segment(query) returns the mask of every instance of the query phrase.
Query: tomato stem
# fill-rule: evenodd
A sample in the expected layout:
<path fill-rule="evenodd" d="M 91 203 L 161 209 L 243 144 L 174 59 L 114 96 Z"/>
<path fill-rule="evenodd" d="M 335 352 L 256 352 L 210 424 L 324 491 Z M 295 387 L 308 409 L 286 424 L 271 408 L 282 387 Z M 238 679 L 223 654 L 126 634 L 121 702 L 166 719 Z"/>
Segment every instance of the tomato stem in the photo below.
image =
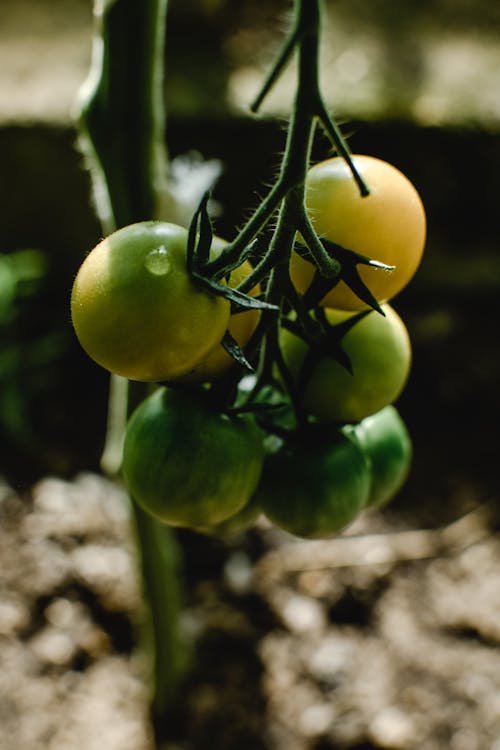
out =
<path fill-rule="evenodd" d="M 80 146 L 88 161 L 93 186 L 96 211 L 107 234 L 117 228 L 138 221 L 159 217 L 166 204 L 171 214 L 174 208 L 168 188 L 168 160 L 164 142 L 165 118 L 162 90 L 166 8 L 168 0 L 149 0 L 139 3 L 134 0 L 118 0 L 111 3 L 95 2 L 94 18 L 95 28 L 91 68 L 80 94 L 78 125 Z"/>
<path fill-rule="evenodd" d="M 106 236 L 121 226 L 152 218 L 176 221 L 176 205 L 168 189 L 168 157 L 164 141 L 165 115 L 163 96 L 164 48 L 167 0 L 117 0 L 105 3 L 95 0 L 95 30 L 91 70 L 80 96 L 78 124 L 80 147 L 86 159 L 92 182 L 95 210 Z M 178 572 L 178 549 L 172 532 L 144 513 L 134 501 L 132 506 L 145 601 L 148 606 L 150 630 L 144 644 L 152 657 L 152 713 L 155 726 L 160 726 L 168 714 L 186 663 L 186 649 L 179 636 L 180 583 Z M 123 438 L 128 414 L 145 395 L 144 384 L 131 383 L 113 374 L 110 388 L 107 431 L 102 461 L 102 469 L 116 479 L 120 468 Z"/>
<path fill-rule="evenodd" d="M 257 111 L 264 99 L 278 79 L 294 51 L 298 50 L 298 82 L 293 111 L 288 130 L 287 143 L 278 178 L 268 194 L 233 241 L 229 243 L 217 259 L 207 265 L 207 273 L 219 272 L 238 258 L 244 249 L 270 221 L 278 207 L 292 189 L 301 187 L 301 209 L 293 218 L 295 229 L 299 228 L 298 217 L 304 214 L 304 192 L 303 185 L 309 165 L 311 145 L 316 127 L 319 122 L 339 154 L 345 159 L 363 196 L 370 194 L 368 188 L 354 165 L 348 146 L 338 126 L 328 113 L 320 91 L 318 69 L 320 31 L 321 25 L 320 0 L 296 0 L 293 25 L 259 93 L 251 106 L 251 111 Z M 261 281 L 273 266 L 275 256 L 270 251 L 270 257 L 265 256 L 252 274 L 251 283 Z M 325 252 L 318 249 L 319 239 L 315 238 L 316 256 L 321 258 L 322 266 L 331 265 L 331 259 L 327 260 Z M 244 289 L 249 289 L 250 279 L 244 282 Z"/>
<path fill-rule="evenodd" d="M 302 31 L 297 17 L 293 28 L 286 38 L 282 46 L 277 55 L 275 62 L 268 75 L 261 89 L 250 106 L 250 110 L 255 113 L 257 112 L 265 98 L 281 74 L 292 55 L 299 41 Z"/>

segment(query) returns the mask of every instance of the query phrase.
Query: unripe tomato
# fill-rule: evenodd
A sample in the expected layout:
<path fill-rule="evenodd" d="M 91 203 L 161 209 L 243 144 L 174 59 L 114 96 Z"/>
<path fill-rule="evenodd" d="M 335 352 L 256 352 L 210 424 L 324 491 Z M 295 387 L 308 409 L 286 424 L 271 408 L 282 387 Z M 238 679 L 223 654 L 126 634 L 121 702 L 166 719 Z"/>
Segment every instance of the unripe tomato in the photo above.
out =
<path fill-rule="evenodd" d="M 368 505 L 374 507 L 380 507 L 390 501 L 402 487 L 410 471 L 412 458 L 412 442 L 406 426 L 395 406 L 389 405 L 380 411 L 366 418 L 354 427 L 354 434 L 369 460 L 372 478 Z"/>
<path fill-rule="evenodd" d="M 235 359 L 218 342 L 205 359 L 198 364 L 194 369 L 183 378 L 186 382 L 196 383 L 213 381 L 222 376 L 235 365 Z M 249 310 L 234 312 L 230 315 L 227 330 L 242 350 L 249 341 L 257 326 L 260 315 L 259 311 L 254 308 Z M 242 264 L 234 269 L 230 274 L 227 284 L 235 289 L 253 270 L 249 261 L 245 260 Z M 215 258 L 227 243 L 216 236 L 213 241 L 211 250 Z M 249 295 L 256 295 L 260 293 L 260 285 L 256 285 L 251 291 Z"/>
<path fill-rule="evenodd" d="M 310 169 L 307 176 L 305 201 L 307 211 L 318 235 L 345 248 L 386 264 L 396 266 L 392 272 L 358 264 L 359 275 L 378 301 L 389 301 L 410 281 L 419 266 L 424 249 L 426 234 L 426 218 L 422 202 L 414 186 L 398 169 L 384 161 L 370 156 L 354 155 L 353 161 L 359 174 L 363 177 L 370 191 L 368 196 L 362 197 L 344 158 L 335 157 L 317 164 Z M 322 300 L 321 305 L 344 310 L 359 311 L 368 307 L 349 288 L 344 282 L 340 281 Z M 299 292 L 304 293 L 310 285 L 316 268 L 296 253 L 292 253 L 290 271 L 293 282 Z"/>
<path fill-rule="evenodd" d="M 77 274 L 72 290 L 71 309 L 73 324 L 82 347 L 97 363 L 114 373 L 139 381 L 158 381 L 174 379 L 195 367 L 223 337 L 229 320 L 230 306 L 229 301 L 200 289 L 194 284 L 186 267 L 187 230 L 169 223 L 148 221 L 131 225 L 117 231 L 98 244 L 85 259 Z"/>
<path fill-rule="evenodd" d="M 123 475 L 131 496 L 148 512 L 164 523 L 176 526 L 202 527 L 217 524 L 236 513 L 248 503 L 257 485 L 262 468 L 263 458 L 262 434 L 250 414 L 230 417 L 218 411 L 198 395 L 160 387 L 156 392 L 144 400 L 132 415 L 126 431 L 123 455 Z"/>
<path fill-rule="evenodd" d="M 306 411 L 322 421 L 345 422 L 357 422 L 378 411 L 398 398 L 407 380 L 411 364 L 411 345 L 407 330 L 402 320 L 389 305 L 383 305 L 384 316 L 374 310 L 368 313 L 352 326 L 342 339 L 341 345 L 351 362 L 353 374 L 349 373 L 337 360 L 322 353 L 313 368 L 300 396 Z M 283 356 L 293 378 L 299 383 L 301 369 L 310 348 L 300 337 L 283 328 L 280 339 Z M 329 324 L 339 323 L 349 315 L 326 307 L 325 312 Z"/>
<path fill-rule="evenodd" d="M 357 441 L 332 425 L 316 439 L 306 439 L 297 443 L 283 446 L 279 451 L 267 457 L 257 495 L 264 514 L 276 525 L 294 535 L 309 538 L 329 537 L 341 531 L 353 521 L 364 508 L 368 500 L 371 478 L 368 462 Z"/>

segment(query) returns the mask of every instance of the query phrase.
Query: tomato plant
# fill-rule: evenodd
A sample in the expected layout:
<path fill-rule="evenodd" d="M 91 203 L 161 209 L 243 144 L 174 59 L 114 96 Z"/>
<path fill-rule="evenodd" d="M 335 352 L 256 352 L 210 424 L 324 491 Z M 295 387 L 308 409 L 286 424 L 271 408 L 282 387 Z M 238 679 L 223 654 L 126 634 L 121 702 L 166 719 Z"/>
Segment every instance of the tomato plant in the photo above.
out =
<path fill-rule="evenodd" d="M 183 395 L 171 396 L 169 391 L 144 403 L 164 406 L 161 417 L 145 408 L 134 415 L 127 430 L 124 472 L 139 502 L 169 523 L 181 523 L 175 513 L 159 514 L 152 486 L 145 493 L 132 483 L 133 456 L 142 456 L 137 466 L 147 466 L 147 451 L 160 456 L 172 430 L 174 406 L 179 400 L 187 415 L 189 397 L 195 413 L 212 426 L 217 413 L 223 426 L 248 424 L 252 410 L 266 431 L 280 426 L 264 396 L 278 381 L 281 401 L 288 407 L 286 446 L 311 422 L 357 423 L 394 402 L 406 383 L 411 363 L 411 348 L 405 324 L 386 302 L 408 282 L 419 265 L 425 241 L 425 214 L 416 189 L 400 171 L 385 161 L 364 155 L 351 155 L 342 135 L 326 111 L 318 84 L 317 58 L 320 22 L 318 2 L 296 1 L 295 25 L 252 108 L 256 111 L 296 47 L 300 55 L 297 99 L 278 179 L 231 243 L 215 236 L 208 210 L 209 194 L 205 194 L 194 213 L 188 229 L 160 221 L 136 222 L 110 233 L 85 259 L 74 282 L 71 304 L 74 327 L 83 348 L 102 366 L 131 380 L 164 381 L 184 388 Z M 339 154 L 311 167 L 310 160 L 312 140 L 319 121 Z M 139 414 L 159 438 L 130 447 L 141 422 Z M 245 394 L 238 388 L 242 369 L 233 367 L 235 362 L 254 372 L 253 387 Z M 219 518 L 205 520 L 208 527 L 237 514 L 241 506 L 232 506 Z M 111 203 L 118 212 L 122 195 L 110 193 Z M 105 79 L 98 89 L 92 105 L 107 91 Z M 95 125 L 92 106 L 87 113 L 91 132 Z M 190 435 L 184 429 L 181 442 L 191 446 Z M 156 472 L 145 469 L 139 485 Z"/>
<path fill-rule="evenodd" d="M 358 318 L 328 308 L 324 310 L 327 323 L 332 326 L 330 336 L 326 336 L 314 346 L 309 346 L 304 339 L 286 329 L 281 333 L 281 343 L 284 360 L 299 390 L 298 396 L 306 411 L 323 421 L 348 422 L 357 422 L 378 411 L 398 398 L 407 380 L 411 362 L 411 347 L 408 332 L 402 320 L 389 305 L 383 305 L 384 316 L 374 310 Z M 335 324 L 340 327 L 349 319 L 354 323 L 337 341 Z M 339 348 L 347 356 L 351 371 L 335 357 Z"/>
<path fill-rule="evenodd" d="M 131 495 L 144 509 L 163 522 L 177 526 L 201 527 L 220 523 L 243 508 L 250 499 L 260 477 L 263 459 L 262 434 L 250 415 L 229 416 L 214 408 L 201 398 L 178 390 L 159 388 L 156 392 L 143 401 L 132 415 L 126 432 L 123 455 L 123 474 Z"/>
<path fill-rule="evenodd" d="M 410 471 L 412 456 L 412 442 L 406 426 L 398 411 L 392 404 L 378 412 L 366 418 L 354 427 L 354 434 L 369 460 L 372 478 L 368 504 L 372 507 L 380 507 L 390 501 L 402 487 Z"/>
<path fill-rule="evenodd" d="M 348 435 L 332 426 L 314 435 L 308 431 L 305 435 L 283 445 L 280 450 L 267 456 L 257 494 L 264 514 L 279 527 L 295 535 L 308 538 L 329 537 L 341 531 L 357 517 L 368 501 L 371 479 L 369 463 L 359 444 Z"/>
<path fill-rule="evenodd" d="M 172 665 L 179 643 L 171 634 L 175 617 L 173 554 L 166 554 L 167 525 L 186 526 L 223 534 L 263 510 L 272 521 L 295 535 L 315 538 L 339 533 L 368 504 L 383 504 L 403 481 L 409 457 L 408 445 L 393 412 L 381 411 L 397 399 L 408 377 L 412 351 L 404 323 L 386 303 L 407 283 L 419 265 L 425 239 L 425 215 L 416 190 L 398 170 L 377 158 L 351 154 L 321 95 L 318 67 L 321 21 L 320 0 L 294 0 L 293 24 L 251 109 L 256 113 L 293 54 L 297 52 L 297 87 L 280 168 L 275 181 L 230 243 L 216 239 L 209 213 L 209 193 L 201 198 L 187 229 L 162 221 L 175 216 L 176 196 L 170 184 L 164 139 L 163 32 L 167 0 L 117 1 L 97 4 L 96 27 L 100 35 L 78 123 L 94 182 L 95 202 L 106 238 L 87 256 L 75 280 L 71 303 L 74 328 L 84 349 L 102 366 L 133 381 L 168 381 L 145 399 L 142 390 L 115 377 L 105 454 L 121 455 L 124 434 L 122 474 L 132 498 L 155 638 L 155 707 L 160 713 L 177 688 Z M 311 153 L 318 124 L 338 155 L 311 168 Z M 241 367 L 232 367 L 233 360 L 253 372 L 243 388 Z M 123 128 L 123 115 L 133 112 L 133 127 Z M 132 403 L 141 402 L 127 423 L 125 417 Z M 272 446 L 263 466 L 263 445 Z M 137 223 L 140 216 L 162 219 Z M 108 470 L 118 472 L 117 459 Z"/>
<path fill-rule="evenodd" d="M 426 216 L 418 192 L 405 175 L 392 165 L 380 159 L 363 155 L 352 155 L 354 165 L 369 187 L 369 195 L 361 195 L 344 158 L 334 157 L 314 165 L 307 173 L 305 196 L 306 208 L 317 235 L 339 246 L 390 266 L 394 266 L 394 270 L 385 272 L 374 266 L 364 264 L 359 270 L 360 276 L 375 298 L 382 302 L 390 300 L 406 285 L 416 272 L 423 254 L 426 234 Z M 349 287 L 341 278 L 322 299 L 321 304 L 334 308 L 355 311 L 369 307 Z M 292 253 L 290 267 L 291 278 L 301 294 L 309 287 L 315 272 L 314 265 L 296 253 Z"/>
<path fill-rule="evenodd" d="M 175 378 L 191 370 L 222 340 L 229 321 L 230 308 L 229 301 L 197 287 L 189 274 L 186 263 L 187 230 L 171 223 L 147 221 L 130 225 L 115 232 L 98 244 L 85 259 L 78 272 L 72 289 L 71 308 L 73 324 L 81 345 L 94 360 L 110 371 L 137 381 L 160 381 Z"/>

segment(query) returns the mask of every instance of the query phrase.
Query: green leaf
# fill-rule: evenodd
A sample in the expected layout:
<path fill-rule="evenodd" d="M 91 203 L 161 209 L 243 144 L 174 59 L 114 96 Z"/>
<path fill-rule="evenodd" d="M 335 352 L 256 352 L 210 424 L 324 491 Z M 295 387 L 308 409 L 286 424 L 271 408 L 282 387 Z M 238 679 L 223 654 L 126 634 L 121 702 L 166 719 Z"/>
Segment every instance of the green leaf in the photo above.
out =
<path fill-rule="evenodd" d="M 195 255 L 198 227 L 198 209 L 194 214 L 192 218 L 188 229 L 188 233 L 186 255 L 186 265 L 189 273 L 193 275 L 195 268 Z"/>
<path fill-rule="evenodd" d="M 366 310 L 351 316 L 339 323 L 333 324 L 329 323 L 324 308 L 318 308 L 316 312 L 317 317 L 323 326 L 325 331 L 325 337 L 324 342 L 321 348 L 323 355 L 333 358 L 353 376 L 352 362 L 342 346 L 342 341 L 346 334 L 363 318 L 371 311 Z"/>
<path fill-rule="evenodd" d="M 309 287 L 303 295 L 303 301 L 307 309 L 311 309 L 317 306 L 323 298 L 330 290 L 336 286 L 341 277 L 339 276 L 333 280 L 325 278 L 320 272 L 317 268 Z"/>
<path fill-rule="evenodd" d="M 212 226 L 208 212 L 208 202 L 210 198 L 210 193 L 206 191 L 201 201 L 198 209 L 199 219 L 199 239 L 196 249 L 195 260 L 197 264 L 204 264 L 209 260 L 213 234 Z"/>
<path fill-rule="evenodd" d="M 344 267 L 341 273 L 341 277 L 344 282 L 358 298 L 367 304 L 373 309 L 379 313 L 385 315 L 379 303 L 364 282 L 363 282 L 355 265 Z"/>
<path fill-rule="evenodd" d="M 318 339 L 311 336 L 309 332 L 305 330 L 301 323 L 299 319 L 291 319 L 287 317 L 283 317 L 281 320 L 281 326 L 289 331 L 294 335 L 300 338 L 305 341 L 308 346 L 313 347 L 318 344 Z"/>
<path fill-rule="evenodd" d="M 320 240 L 330 255 L 338 260 L 341 266 L 340 275 L 332 282 L 323 276 L 318 269 L 309 288 L 304 296 L 305 303 L 309 309 L 318 304 L 323 297 L 341 280 L 345 283 L 358 298 L 373 309 L 383 315 L 383 311 L 378 301 L 361 278 L 357 268 L 358 265 L 366 265 L 377 268 L 385 272 L 390 272 L 394 267 L 373 259 L 324 239 Z M 302 258 L 310 261 L 310 253 L 299 252 Z"/>
<path fill-rule="evenodd" d="M 267 302 L 256 297 L 247 295 L 237 290 L 226 285 L 221 284 L 209 278 L 204 277 L 200 272 L 193 271 L 193 279 L 203 288 L 212 293 L 226 298 L 233 304 L 238 306 L 246 310 L 251 309 L 266 310 L 275 312 L 279 310 L 278 306 Z"/>
<path fill-rule="evenodd" d="M 191 274 L 197 269 L 201 267 L 209 261 L 210 251 L 213 235 L 210 219 L 207 208 L 208 202 L 211 194 L 207 191 L 203 196 L 198 207 L 193 216 L 188 229 L 187 252 L 187 268 Z"/>
<path fill-rule="evenodd" d="M 253 366 L 249 363 L 240 347 L 228 331 L 227 330 L 221 342 L 221 344 L 227 353 L 241 366 L 247 370 L 253 372 L 254 370 Z"/>

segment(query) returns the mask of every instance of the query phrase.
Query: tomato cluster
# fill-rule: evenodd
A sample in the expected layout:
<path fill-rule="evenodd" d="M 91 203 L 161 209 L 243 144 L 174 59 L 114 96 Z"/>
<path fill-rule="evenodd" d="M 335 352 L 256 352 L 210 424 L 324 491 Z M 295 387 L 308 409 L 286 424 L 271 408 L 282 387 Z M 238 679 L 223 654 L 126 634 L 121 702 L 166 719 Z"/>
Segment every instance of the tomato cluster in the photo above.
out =
<path fill-rule="evenodd" d="M 404 387 L 411 367 L 411 342 L 403 321 L 388 303 L 408 283 L 419 265 L 425 243 L 425 214 L 418 193 L 404 175 L 386 162 L 366 156 L 353 156 L 354 166 L 369 188 L 368 196 L 362 196 L 344 159 L 337 156 L 310 168 L 305 185 L 305 207 L 312 229 L 330 257 L 339 260 L 340 274 L 326 279 L 301 233 L 289 258 L 289 285 L 295 287 L 296 305 L 285 292 L 270 326 L 266 326 L 264 307 L 234 304 L 243 298 L 267 300 L 268 277 L 245 281 L 253 269 L 246 256 L 203 284 L 193 271 L 189 258 L 193 232 L 166 222 L 141 222 L 119 230 L 100 242 L 83 262 L 74 282 L 71 303 L 73 325 L 81 345 L 100 366 L 129 379 L 161 384 L 138 407 L 129 421 L 124 442 L 123 476 L 133 498 L 161 522 L 224 534 L 245 527 L 263 512 L 274 524 L 301 537 L 327 537 L 344 529 L 364 508 L 383 506 L 399 491 L 410 470 L 412 447 L 408 432 L 394 404 Z M 258 369 L 252 402 L 238 386 L 246 347 L 252 364 L 257 364 L 260 343 L 273 353 L 269 339 L 275 348 L 270 367 Z M 224 257 L 225 241 L 213 236 L 205 254 L 207 263 Z M 244 285 L 246 293 L 234 296 L 224 293 Z"/>
<path fill-rule="evenodd" d="M 412 445 L 407 429 L 396 408 L 392 404 L 354 425 L 312 424 L 289 439 L 273 441 L 273 448 L 266 450 L 266 435 L 250 414 L 229 415 L 222 413 L 202 397 L 162 386 L 142 402 L 131 417 L 125 437 L 123 460 L 124 478 L 131 494 L 142 507 L 162 522 L 224 536 L 246 529 L 262 514 L 279 527 L 298 536 L 313 538 L 329 537 L 345 528 L 366 508 L 382 506 L 391 500 L 403 485 L 411 467 Z"/>

